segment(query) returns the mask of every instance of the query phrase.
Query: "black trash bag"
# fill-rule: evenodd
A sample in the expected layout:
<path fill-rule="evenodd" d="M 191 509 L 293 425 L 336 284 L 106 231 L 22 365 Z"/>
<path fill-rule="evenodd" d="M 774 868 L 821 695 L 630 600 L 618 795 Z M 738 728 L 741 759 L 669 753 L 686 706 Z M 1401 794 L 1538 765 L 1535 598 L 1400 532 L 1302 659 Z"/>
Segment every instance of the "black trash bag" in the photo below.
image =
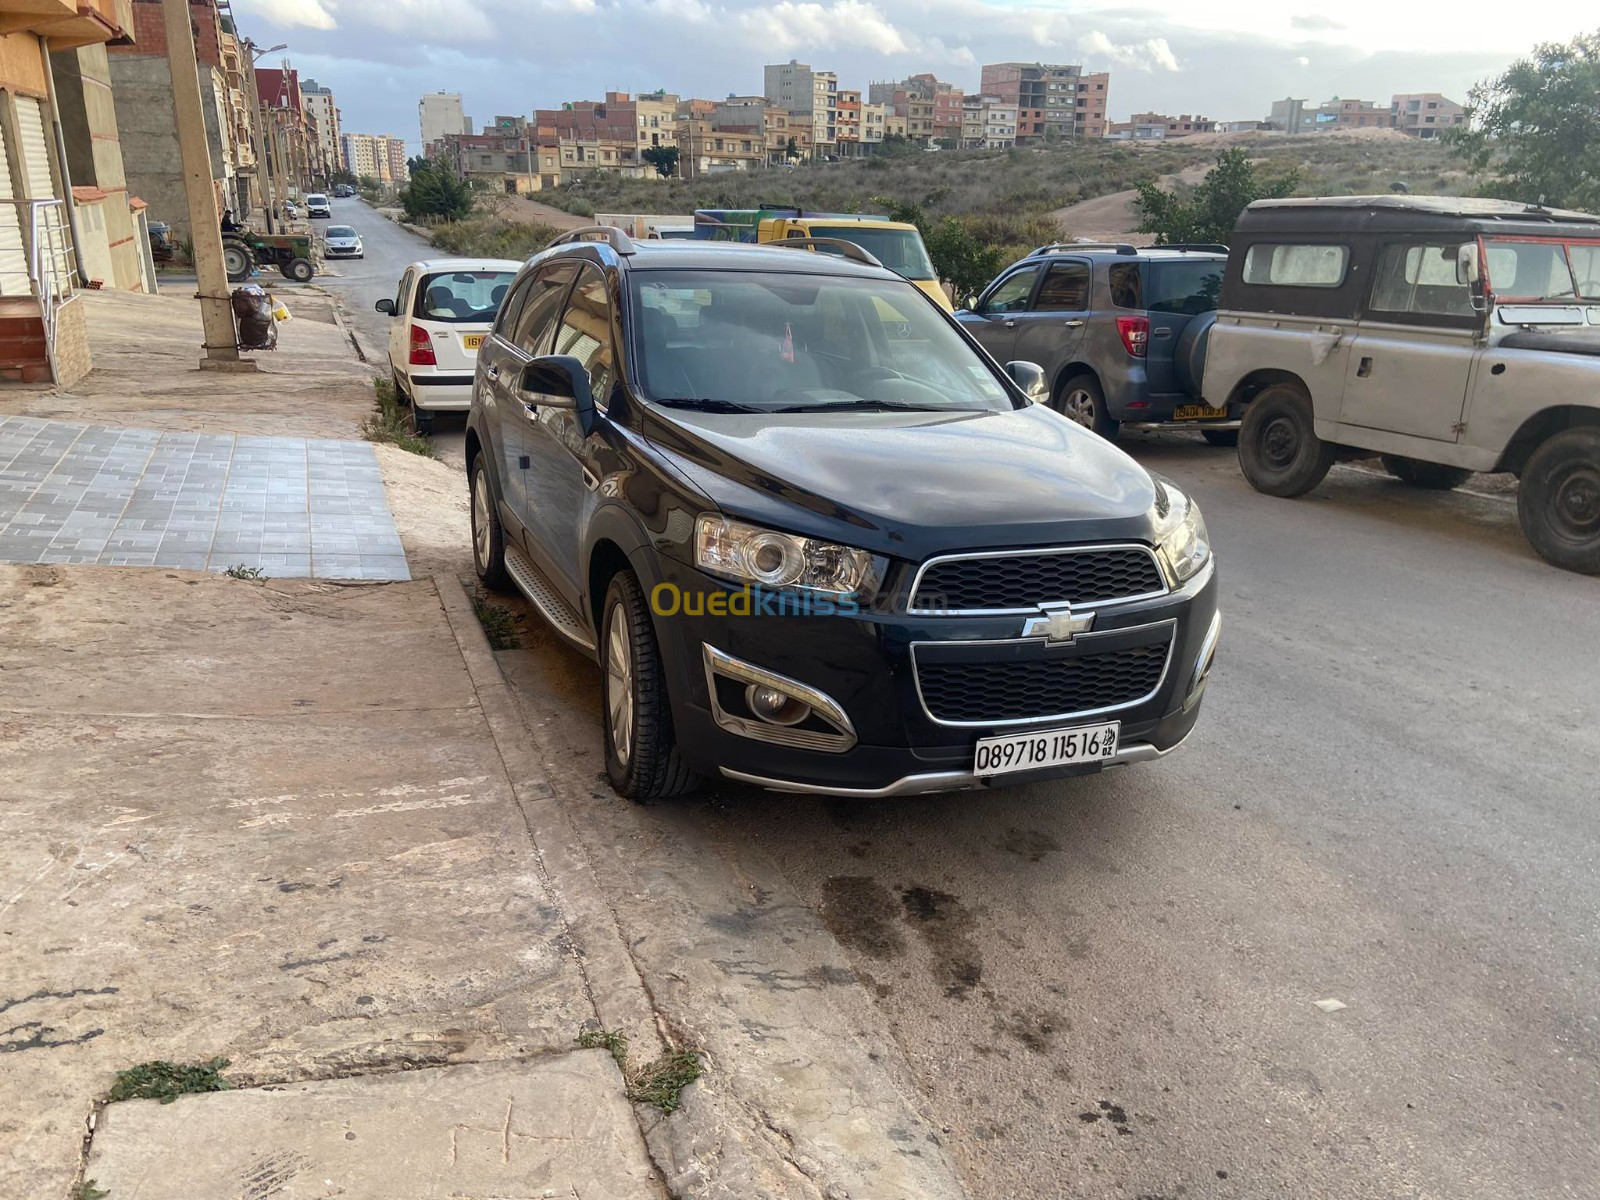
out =
<path fill-rule="evenodd" d="M 273 315 L 273 300 L 260 285 L 251 284 L 234 289 L 231 294 L 231 305 L 238 327 L 238 346 L 244 350 L 270 350 L 275 348 L 277 339 L 276 322 Z"/>

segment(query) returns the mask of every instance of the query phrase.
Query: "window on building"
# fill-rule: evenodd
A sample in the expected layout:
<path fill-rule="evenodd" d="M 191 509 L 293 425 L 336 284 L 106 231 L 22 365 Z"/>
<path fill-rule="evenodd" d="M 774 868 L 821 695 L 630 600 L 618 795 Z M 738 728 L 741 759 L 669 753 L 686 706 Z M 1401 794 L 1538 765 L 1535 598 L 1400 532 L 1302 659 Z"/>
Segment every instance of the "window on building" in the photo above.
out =
<path fill-rule="evenodd" d="M 1427 104 L 1427 109 L 1432 110 L 1437 109 L 1438 105 L 1437 102 L 1429 101 Z"/>

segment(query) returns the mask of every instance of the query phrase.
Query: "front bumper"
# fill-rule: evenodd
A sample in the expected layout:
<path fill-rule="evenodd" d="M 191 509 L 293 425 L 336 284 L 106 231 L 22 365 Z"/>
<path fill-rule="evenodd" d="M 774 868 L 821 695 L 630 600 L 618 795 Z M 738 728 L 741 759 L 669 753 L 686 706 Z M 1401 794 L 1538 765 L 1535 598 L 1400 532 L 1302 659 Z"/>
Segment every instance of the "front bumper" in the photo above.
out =
<path fill-rule="evenodd" d="M 341 248 L 325 245 L 324 252 L 325 257 L 333 258 L 340 257 L 362 257 L 364 253 L 364 247 Z"/>
<path fill-rule="evenodd" d="M 877 797 L 1018 784 L 1088 774 L 1161 757 L 1182 742 L 1196 723 L 1220 628 L 1214 566 L 1210 564 L 1183 589 L 1143 600 L 1094 607 L 1093 635 L 1139 639 L 1150 629 L 1170 629 L 1170 650 L 1157 686 L 1133 703 L 1057 716 L 982 723 L 935 719 L 919 687 L 915 655 L 947 642 L 980 647 L 994 642 L 997 662 L 1016 650 L 1022 630 L 1021 617 L 914 616 L 864 611 L 849 615 L 763 616 L 657 615 L 656 625 L 673 687 L 673 713 L 680 754 L 697 771 L 775 789 L 847 797 Z M 709 651 L 813 689 L 835 703 L 848 720 L 849 737 L 827 743 L 801 738 L 764 739 L 745 722 L 730 721 L 705 665 Z M 1076 727 L 1114 719 L 1120 722 L 1119 752 L 1113 760 L 986 777 L 973 774 L 976 741 L 987 736 Z M 738 591 L 673 560 L 658 560 L 664 581 L 684 594 Z"/>

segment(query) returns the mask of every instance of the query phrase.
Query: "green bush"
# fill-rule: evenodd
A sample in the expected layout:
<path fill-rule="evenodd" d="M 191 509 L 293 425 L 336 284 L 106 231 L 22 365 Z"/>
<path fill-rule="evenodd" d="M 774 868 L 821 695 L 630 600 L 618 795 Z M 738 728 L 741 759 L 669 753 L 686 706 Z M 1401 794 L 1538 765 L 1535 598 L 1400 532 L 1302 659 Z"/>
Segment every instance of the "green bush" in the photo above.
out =
<path fill-rule="evenodd" d="M 555 228 L 539 223 L 520 222 L 496 217 L 479 217 L 461 221 L 445 222 L 432 230 L 430 240 L 434 247 L 456 256 L 513 259 L 525 259 L 547 246 L 559 233 Z"/>
<path fill-rule="evenodd" d="M 462 220 L 472 212 L 474 198 L 472 186 L 467 180 L 457 176 L 441 163 L 418 159 L 413 161 L 411 182 L 399 192 L 399 199 L 408 221 L 444 220 Z"/>

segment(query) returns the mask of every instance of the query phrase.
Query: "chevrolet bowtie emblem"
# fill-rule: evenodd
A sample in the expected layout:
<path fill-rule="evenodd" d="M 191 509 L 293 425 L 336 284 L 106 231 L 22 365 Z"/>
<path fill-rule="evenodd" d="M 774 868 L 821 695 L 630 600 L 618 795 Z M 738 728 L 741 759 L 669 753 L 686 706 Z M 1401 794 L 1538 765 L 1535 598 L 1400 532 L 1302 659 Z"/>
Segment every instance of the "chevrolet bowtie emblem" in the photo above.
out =
<path fill-rule="evenodd" d="M 1077 634 L 1087 632 L 1092 628 L 1094 613 L 1075 615 L 1068 606 L 1064 606 L 1042 610 L 1042 615 L 1027 618 L 1022 635 L 1026 638 L 1042 636 L 1052 642 L 1071 642 Z"/>

